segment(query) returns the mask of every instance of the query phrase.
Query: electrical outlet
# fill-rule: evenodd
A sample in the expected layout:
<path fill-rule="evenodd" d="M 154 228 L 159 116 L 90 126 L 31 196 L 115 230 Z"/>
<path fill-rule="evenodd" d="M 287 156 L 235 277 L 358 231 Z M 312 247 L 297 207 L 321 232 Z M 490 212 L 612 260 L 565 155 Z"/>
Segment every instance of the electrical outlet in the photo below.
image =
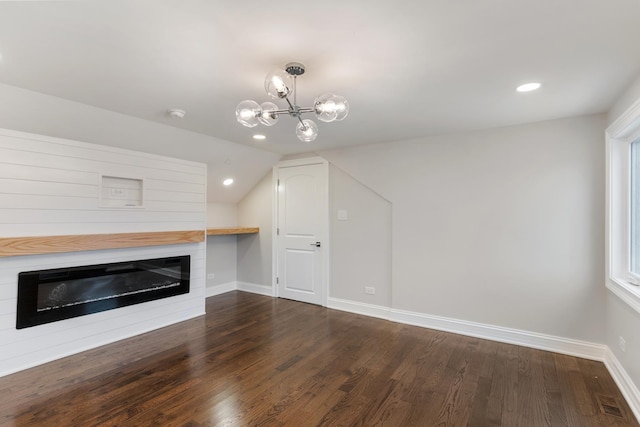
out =
<path fill-rule="evenodd" d="M 207 275 L 207 279 L 210 280 L 215 278 L 215 273 L 208 273 Z"/>
<path fill-rule="evenodd" d="M 624 352 L 626 352 L 626 343 L 625 339 L 621 336 L 619 336 L 619 348 Z"/>
<path fill-rule="evenodd" d="M 364 287 L 364 290 L 365 294 L 374 295 L 375 295 L 375 288 L 373 287 Z"/>

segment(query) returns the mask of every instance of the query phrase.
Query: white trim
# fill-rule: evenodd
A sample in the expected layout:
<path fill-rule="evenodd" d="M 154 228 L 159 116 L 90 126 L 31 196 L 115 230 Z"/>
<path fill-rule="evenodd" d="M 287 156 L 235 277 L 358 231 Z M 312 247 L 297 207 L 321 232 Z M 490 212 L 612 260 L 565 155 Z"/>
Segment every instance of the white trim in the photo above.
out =
<path fill-rule="evenodd" d="M 628 214 L 629 192 L 628 188 L 629 176 L 629 145 L 637 136 L 640 131 L 640 98 L 606 129 L 606 192 L 606 256 L 605 260 L 606 276 L 606 288 L 637 312 L 640 313 L 640 289 L 626 282 L 629 269 L 628 250 L 629 221 Z M 640 391 L 634 383 L 609 347 L 605 347 L 604 363 L 630 407 L 636 419 L 640 421 Z"/>
<path fill-rule="evenodd" d="M 206 298 L 217 295 L 232 291 L 237 289 L 237 282 L 233 281 L 234 282 L 230 282 L 213 286 L 209 286 L 205 288 L 205 296 Z"/>
<path fill-rule="evenodd" d="M 604 361 L 606 345 L 543 334 L 473 322 L 395 309 L 390 309 L 390 320 L 402 323 L 469 336 L 533 348 L 594 360 Z"/>
<path fill-rule="evenodd" d="M 606 129 L 606 134 L 615 137 L 626 137 L 630 135 L 632 127 L 640 115 L 640 99 L 638 99 Z"/>
<path fill-rule="evenodd" d="M 390 309 L 387 307 L 363 303 L 330 297 L 328 300 L 327 308 L 358 314 L 360 314 L 372 317 L 388 320 L 389 319 Z"/>
<path fill-rule="evenodd" d="M 485 339 L 560 353 L 604 362 L 606 346 L 599 344 L 543 334 L 461 320 L 374 305 L 334 298 L 330 298 L 328 308 L 375 317 L 400 323 Z"/>
<path fill-rule="evenodd" d="M 278 276 L 278 246 L 279 242 L 278 223 L 278 213 L 279 169 L 277 165 L 272 168 L 272 237 L 271 241 L 272 245 L 272 283 L 273 293 L 275 297 L 279 297 Z"/>
<path fill-rule="evenodd" d="M 256 284 L 245 282 L 238 281 L 236 289 L 242 291 L 273 297 L 275 297 L 274 287 L 270 286 Z"/>
<path fill-rule="evenodd" d="M 605 258 L 606 278 L 606 287 L 613 293 L 640 314 L 640 289 L 628 283 L 629 279 L 629 189 L 629 145 L 632 141 L 631 136 L 637 135 L 640 130 L 640 98 L 606 129 L 606 211 L 605 215 L 606 233 L 606 253 Z"/>
<path fill-rule="evenodd" d="M 280 160 L 274 168 L 279 168 L 301 166 L 307 165 L 322 164 L 327 162 L 325 159 L 319 156 L 311 156 L 313 157 L 308 157 L 296 159 L 284 160 Z"/>
<path fill-rule="evenodd" d="M 609 278 L 611 279 L 606 282 L 606 287 L 614 294 L 637 312 L 640 313 L 640 287 L 621 282 L 612 277 Z"/>
<path fill-rule="evenodd" d="M 630 407 L 636 419 L 640 421 L 640 391 L 629 376 L 622 365 L 617 359 L 611 350 L 607 346 L 605 353 L 604 363 L 612 377 L 618 386 L 620 390 Z"/>
<path fill-rule="evenodd" d="M 237 290 L 251 293 L 269 296 L 276 297 L 274 289 L 272 286 L 249 283 L 249 282 L 234 281 L 209 287 L 206 288 L 206 298 L 228 292 Z"/>
<path fill-rule="evenodd" d="M 322 303 L 325 308 L 328 304 L 330 286 L 331 272 L 330 264 L 331 258 L 331 237 L 330 219 L 331 215 L 330 206 L 331 201 L 330 194 L 330 173 L 329 162 L 325 159 L 318 157 L 318 158 L 323 166 L 324 182 L 324 188 L 325 188 L 323 205 L 325 210 L 324 223 L 322 226 L 323 230 L 322 249 L 323 253 L 322 258 L 323 277 L 322 288 Z"/>

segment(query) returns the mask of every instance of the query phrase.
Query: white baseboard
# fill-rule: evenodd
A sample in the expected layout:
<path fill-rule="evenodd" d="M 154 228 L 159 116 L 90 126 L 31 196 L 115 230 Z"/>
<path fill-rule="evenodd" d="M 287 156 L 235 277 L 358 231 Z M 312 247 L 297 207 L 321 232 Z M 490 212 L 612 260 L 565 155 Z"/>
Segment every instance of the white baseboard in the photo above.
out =
<path fill-rule="evenodd" d="M 606 346 L 589 342 L 543 334 L 461 320 L 395 309 L 390 309 L 390 320 L 402 323 L 469 336 L 550 351 L 593 360 L 604 361 Z"/>
<path fill-rule="evenodd" d="M 237 282 L 233 281 L 234 282 L 230 282 L 213 286 L 207 287 L 205 289 L 205 297 L 209 297 L 232 291 L 237 289 Z"/>
<path fill-rule="evenodd" d="M 550 351 L 593 360 L 604 361 L 606 346 L 599 344 L 508 328 L 413 312 L 335 298 L 328 298 L 328 308 L 336 309 L 353 313 L 389 320 L 400 323 L 496 341 Z"/>
<path fill-rule="evenodd" d="M 232 291 L 237 290 L 268 296 L 275 296 L 273 289 L 271 286 L 262 285 L 245 282 L 234 281 L 226 283 L 209 287 L 206 288 L 206 297 L 209 297 Z"/>
<path fill-rule="evenodd" d="M 640 391 L 629 376 L 608 346 L 600 344 L 502 327 L 419 313 L 335 298 L 328 298 L 328 308 L 384 319 L 400 323 L 438 330 L 469 336 L 544 350 L 603 362 L 631 408 L 636 419 L 640 421 Z"/>
<path fill-rule="evenodd" d="M 390 309 L 387 307 L 369 304 L 368 304 L 330 297 L 327 303 L 327 308 L 329 308 L 378 318 L 388 320 L 389 318 Z"/>
<path fill-rule="evenodd" d="M 242 291 L 273 297 L 274 295 L 275 297 L 274 288 L 271 286 L 262 285 L 238 281 L 236 289 Z"/>
<path fill-rule="evenodd" d="M 640 391 L 629 376 L 608 346 L 606 349 L 604 363 L 620 390 L 630 407 L 637 420 L 640 420 Z"/>

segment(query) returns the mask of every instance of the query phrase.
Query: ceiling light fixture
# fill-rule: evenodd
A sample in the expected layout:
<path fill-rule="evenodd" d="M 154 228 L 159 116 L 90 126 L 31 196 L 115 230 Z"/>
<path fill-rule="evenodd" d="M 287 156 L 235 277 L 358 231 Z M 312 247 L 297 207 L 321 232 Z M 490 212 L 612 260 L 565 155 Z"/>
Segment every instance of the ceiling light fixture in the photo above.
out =
<path fill-rule="evenodd" d="M 272 99 L 285 99 L 289 108 L 279 109 L 277 105 L 271 102 L 265 102 L 259 105 L 256 101 L 250 100 L 243 101 L 236 107 L 236 117 L 239 123 L 247 127 L 255 127 L 260 123 L 267 126 L 272 126 L 277 122 L 280 114 L 286 114 L 299 120 L 295 133 L 302 142 L 310 142 L 316 139 L 318 131 L 317 125 L 311 119 L 302 119 L 301 115 L 305 113 L 315 113 L 318 119 L 325 122 L 342 121 L 349 113 L 349 104 L 345 98 L 331 93 L 324 93 L 315 99 L 313 107 L 301 107 L 296 104 L 296 85 L 297 77 L 304 74 L 306 68 L 302 63 L 292 62 L 286 65 L 284 70 L 277 69 L 268 74 L 265 79 L 265 90 Z M 293 102 L 289 99 L 292 94 Z"/>
<path fill-rule="evenodd" d="M 228 186 L 232 184 L 233 184 L 234 180 L 232 178 L 228 178 L 224 180 L 223 183 L 224 186 Z"/>
<path fill-rule="evenodd" d="M 258 140 L 265 140 L 266 138 L 266 136 L 261 134 L 255 134 L 254 136 L 253 134 L 253 139 Z"/>
<path fill-rule="evenodd" d="M 528 92 L 536 90 L 540 88 L 541 84 L 537 82 L 533 82 L 529 83 L 523 84 L 516 88 L 516 91 L 521 92 Z"/>

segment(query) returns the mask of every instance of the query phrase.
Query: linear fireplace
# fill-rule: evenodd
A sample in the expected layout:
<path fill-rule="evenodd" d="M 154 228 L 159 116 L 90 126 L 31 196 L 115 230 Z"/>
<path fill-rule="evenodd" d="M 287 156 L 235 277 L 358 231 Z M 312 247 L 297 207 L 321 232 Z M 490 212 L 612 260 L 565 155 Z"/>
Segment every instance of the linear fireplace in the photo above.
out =
<path fill-rule="evenodd" d="M 46 270 L 23 272 L 19 274 L 18 288 L 16 328 L 20 329 L 126 306 L 188 293 L 190 277 L 190 256 L 184 256 L 142 260 Z"/>

